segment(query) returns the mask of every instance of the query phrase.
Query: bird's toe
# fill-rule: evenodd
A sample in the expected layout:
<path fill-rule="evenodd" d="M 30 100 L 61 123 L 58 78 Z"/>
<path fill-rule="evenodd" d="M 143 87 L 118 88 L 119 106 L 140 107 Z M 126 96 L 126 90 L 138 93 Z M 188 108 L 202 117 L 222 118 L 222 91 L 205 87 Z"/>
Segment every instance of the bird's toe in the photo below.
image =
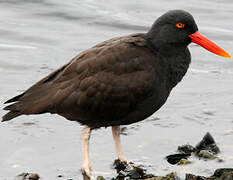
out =
<path fill-rule="evenodd" d="M 93 172 L 91 168 L 89 167 L 82 167 L 81 170 L 83 176 L 83 180 L 94 180 Z"/>

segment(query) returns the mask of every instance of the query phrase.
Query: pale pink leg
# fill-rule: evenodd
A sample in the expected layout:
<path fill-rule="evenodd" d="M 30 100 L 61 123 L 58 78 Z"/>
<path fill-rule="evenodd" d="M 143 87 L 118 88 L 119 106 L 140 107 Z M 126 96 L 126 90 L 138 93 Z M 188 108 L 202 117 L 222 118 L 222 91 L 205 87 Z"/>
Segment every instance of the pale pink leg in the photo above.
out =
<path fill-rule="evenodd" d="M 120 126 L 112 126 L 112 133 L 115 144 L 116 151 L 117 157 L 120 161 L 125 161 L 126 163 L 126 158 L 124 157 L 121 144 L 120 135 Z"/>
<path fill-rule="evenodd" d="M 89 143 L 91 132 L 91 128 L 87 126 L 85 126 L 82 130 L 81 138 L 82 140 L 82 165 L 81 169 L 83 174 L 85 175 L 86 174 L 90 179 L 94 179 L 93 174 L 92 176 L 92 171 L 89 158 Z"/>

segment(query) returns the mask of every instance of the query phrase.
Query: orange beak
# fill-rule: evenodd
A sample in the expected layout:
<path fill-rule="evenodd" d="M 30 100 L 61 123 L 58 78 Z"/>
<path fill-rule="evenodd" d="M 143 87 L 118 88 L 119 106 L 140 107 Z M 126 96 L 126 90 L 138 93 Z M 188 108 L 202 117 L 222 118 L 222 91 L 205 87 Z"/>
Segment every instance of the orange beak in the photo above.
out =
<path fill-rule="evenodd" d="M 221 48 L 209 40 L 200 33 L 198 31 L 188 36 L 191 38 L 191 41 L 201 46 L 209 51 L 218 55 L 226 58 L 230 58 L 231 56 L 231 55 Z"/>

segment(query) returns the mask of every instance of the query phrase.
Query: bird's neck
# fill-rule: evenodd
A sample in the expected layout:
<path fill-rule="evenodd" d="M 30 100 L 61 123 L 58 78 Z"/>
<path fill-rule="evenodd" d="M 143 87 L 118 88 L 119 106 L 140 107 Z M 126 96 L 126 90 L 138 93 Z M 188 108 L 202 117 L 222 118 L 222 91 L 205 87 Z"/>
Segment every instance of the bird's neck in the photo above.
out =
<path fill-rule="evenodd" d="M 187 45 L 181 44 L 160 44 L 160 42 L 154 42 L 149 40 L 151 45 L 155 51 L 159 53 L 165 63 L 167 68 L 166 74 L 167 78 L 167 87 L 168 89 L 172 89 L 174 87 L 181 81 L 183 77 L 186 73 L 188 69 L 189 65 L 191 61 L 191 56 L 189 51 Z"/>
<path fill-rule="evenodd" d="M 185 48 L 179 49 L 172 55 L 168 53 L 167 57 L 165 58 L 168 63 L 167 70 L 167 75 L 168 81 L 167 85 L 169 88 L 173 88 L 174 87 L 181 81 L 183 77 L 186 73 L 188 69 L 189 65 L 191 61 L 191 56 L 189 51 L 187 47 Z"/>

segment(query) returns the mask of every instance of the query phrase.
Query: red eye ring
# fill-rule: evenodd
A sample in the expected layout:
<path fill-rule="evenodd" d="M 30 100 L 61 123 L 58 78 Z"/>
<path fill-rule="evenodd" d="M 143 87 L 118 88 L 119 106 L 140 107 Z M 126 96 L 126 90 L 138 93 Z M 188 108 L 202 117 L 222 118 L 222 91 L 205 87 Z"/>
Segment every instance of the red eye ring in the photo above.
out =
<path fill-rule="evenodd" d="M 179 21 L 176 25 L 177 28 L 184 28 L 185 26 L 186 25 L 180 22 Z"/>

